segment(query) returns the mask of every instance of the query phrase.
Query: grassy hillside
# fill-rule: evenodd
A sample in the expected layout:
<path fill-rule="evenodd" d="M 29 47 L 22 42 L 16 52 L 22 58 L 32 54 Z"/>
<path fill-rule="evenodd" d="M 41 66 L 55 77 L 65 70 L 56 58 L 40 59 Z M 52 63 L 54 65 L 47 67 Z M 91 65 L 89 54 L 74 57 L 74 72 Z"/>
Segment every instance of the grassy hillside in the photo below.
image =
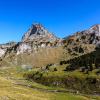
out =
<path fill-rule="evenodd" d="M 53 48 L 40 48 L 36 51 L 34 51 L 31 53 L 25 53 L 18 55 L 14 54 L 16 53 L 12 53 L 8 54 L 10 53 L 6 54 L 9 55 L 5 57 L 1 62 L 1 66 L 9 66 L 8 62 L 13 65 L 15 65 L 15 64 L 20 66 L 21 65 L 29 65 L 35 67 L 42 67 L 48 64 L 51 64 L 59 62 L 62 58 L 64 50 L 63 47 L 55 47 Z"/>
<path fill-rule="evenodd" d="M 36 71 L 31 71 L 25 74 L 25 76 L 29 79 L 33 80 L 39 83 L 41 83 L 47 86 L 53 86 L 57 88 L 58 87 L 63 88 L 69 90 L 70 93 L 71 91 L 75 93 L 77 93 L 77 91 L 81 93 L 96 94 L 100 94 L 100 75 L 98 74 L 100 71 L 100 69 L 96 69 L 92 71 L 88 71 L 88 73 L 84 72 L 81 72 L 80 69 L 79 69 L 72 71 L 66 71 L 66 69 L 68 65 L 66 63 L 65 65 L 51 66 L 44 68 L 44 70 L 39 69 Z"/>
<path fill-rule="evenodd" d="M 3 90 L 1 91 L 0 92 L 0 100 L 91 100 L 91 99 L 95 100 L 99 100 L 100 98 L 97 96 L 87 96 L 77 95 L 70 93 L 64 93 L 60 92 L 62 93 L 56 92 L 50 92 L 50 90 L 55 90 L 55 88 L 50 87 L 35 83 L 36 82 L 31 82 L 24 79 L 22 74 L 26 72 L 24 71 L 18 67 L 14 68 L 9 67 L 7 68 L 0 68 L 0 90 Z"/>

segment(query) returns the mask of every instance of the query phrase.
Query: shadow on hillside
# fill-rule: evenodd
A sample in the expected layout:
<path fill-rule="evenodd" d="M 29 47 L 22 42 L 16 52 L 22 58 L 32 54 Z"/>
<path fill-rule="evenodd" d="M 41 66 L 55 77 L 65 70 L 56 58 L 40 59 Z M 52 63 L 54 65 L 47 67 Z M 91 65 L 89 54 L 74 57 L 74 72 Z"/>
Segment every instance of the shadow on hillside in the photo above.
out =
<path fill-rule="evenodd" d="M 83 56 L 76 57 L 67 61 L 68 64 L 70 64 L 69 68 L 68 66 L 69 70 L 73 70 L 77 69 L 81 67 L 85 67 L 83 68 L 87 69 L 91 71 L 95 68 L 100 68 L 100 49 L 96 49 L 96 50 L 90 53 L 82 55 Z"/>

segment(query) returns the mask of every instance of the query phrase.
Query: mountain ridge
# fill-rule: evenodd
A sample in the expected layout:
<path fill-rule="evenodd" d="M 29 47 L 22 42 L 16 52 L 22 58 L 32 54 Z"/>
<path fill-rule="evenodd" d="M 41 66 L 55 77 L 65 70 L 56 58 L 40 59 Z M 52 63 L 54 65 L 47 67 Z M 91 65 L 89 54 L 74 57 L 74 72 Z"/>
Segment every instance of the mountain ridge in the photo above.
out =
<path fill-rule="evenodd" d="M 1 45 L 0 46 L 0 56 L 2 60 L 5 59 L 6 59 L 8 63 L 10 61 L 12 64 L 12 62 L 21 63 L 21 65 L 26 63 L 27 61 L 27 64 L 32 63 L 32 58 L 33 59 L 35 60 L 33 62 L 36 63 L 36 59 L 35 59 L 37 56 L 37 61 L 43 62 L 48 62 L 48 64 L 51 63 L 49 59 L 53 59 L 52 63 L 55 63 L 61 59 L 63 59 L 63 56 L 68 56 L 69 54 L 69 58 L 72 57 L 77 56 L 81 54 L 85 54 L 91 52 L 95 50 L 96 46 L 99 46 L 100 40 L 100 24 L 95 25 L 88 29 L 83 31 L 77 32 L 76 33 L 72 35 L 67 38 L 65 38 L 61 39 L 57 37 L 53 34 L 49 32 L 48 31 L 43 25 L 39 24 L 32 24 L 32 25 L 29 29 L 23 36 L 20 42 L 17 43 L 13 42 Z M 41 57 L 41 53 L 44 55 L 42 55 L 45 59 L 44 61 L 40 60 L 44 58 L 41 58 Z M 24 59 L 30 59 L 30 61 L 26 60 Z M 35 66 L 33 63 L 32 66 Z M 66 54 L 63 53 L 65 52 Z M 52 51 L 52 55 L 51 53 Z M 8 60 L 9 58 L 9 61 Z"/>

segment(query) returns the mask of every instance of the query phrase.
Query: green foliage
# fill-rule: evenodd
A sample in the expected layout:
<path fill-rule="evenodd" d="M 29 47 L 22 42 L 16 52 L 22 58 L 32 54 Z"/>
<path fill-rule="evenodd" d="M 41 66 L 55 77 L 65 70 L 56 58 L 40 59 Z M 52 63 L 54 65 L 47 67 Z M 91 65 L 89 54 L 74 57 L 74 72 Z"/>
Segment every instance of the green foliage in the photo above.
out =
<path fill-rule="evenodd" d="M 60 66 L 51 66 L 48 71 L 44 70 L 45 71 L 39 70 L 36 72 L 35 72 L 31 73 L 32 77 L 31 78 L 29 77 L 26 78 L 31 79 L 39 83 L 41 83 L 47 86 L 53 86 L 62 88 L 71 89 L 77 91 L 77 90 L 83 93 L 94 93 L 96 91 L 97 93 L 100 92 L 100 88 L 99 87 L 100 81 L 96 81 L 99 80 L 100 80 L 100 77 L 96 75 L 97 70 L 97 68 L 95 72 L 95 70 L 91 71 L 93 72 L 89 71 L 88 74 L 83 74 L 85 73 L 78 71 L 80 70 L 71 71 L 67 71 L 63 70 L 69 65 L 64 65 Z M 55 68 L 55 72 L 54 70 Z M 32 74 L 34 73 L 34 75 Z"/>
<path fill-rule="evenodd" d="M 58 88 L 45 86 L 41 84 L 35 83 L 37 82 L 25 80 L 25 78 L 23 78 L 23 74 L 27 73 L 28 75 L 28 73 L 33 74 L 31 73 L 39 74 L 39 70 L 38 73 L 35 68 L 33 71 L 27 71 L 23 70 L 19 67 L 9 67 L 7 68 L 0 68 L 0 89 L 3 89 L 0 92 L 0 100 L 5 100 L 3 99 L 12 100 L 90 100 L 94 99 L 96 100 L 100 100 L 100 97 L 98 96 L 90 96 L 78 94 L 76 96 L 76 94 L 65 92 L 67 93 L 59 92 L 49 92 L 51 91 L 60 90 L 58 91 L 63 91 L 66 89 L 60 88 Z"/>

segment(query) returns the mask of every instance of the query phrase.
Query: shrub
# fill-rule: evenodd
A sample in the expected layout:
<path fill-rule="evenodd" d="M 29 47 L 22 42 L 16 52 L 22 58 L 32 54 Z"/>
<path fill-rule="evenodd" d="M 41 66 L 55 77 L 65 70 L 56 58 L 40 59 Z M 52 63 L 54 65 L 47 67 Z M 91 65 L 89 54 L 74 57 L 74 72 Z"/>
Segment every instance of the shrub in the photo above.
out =
<path fill-rule="evenodd" d="M 54 68 L 54 71 L 57 71 L 57 68 Z"/>

